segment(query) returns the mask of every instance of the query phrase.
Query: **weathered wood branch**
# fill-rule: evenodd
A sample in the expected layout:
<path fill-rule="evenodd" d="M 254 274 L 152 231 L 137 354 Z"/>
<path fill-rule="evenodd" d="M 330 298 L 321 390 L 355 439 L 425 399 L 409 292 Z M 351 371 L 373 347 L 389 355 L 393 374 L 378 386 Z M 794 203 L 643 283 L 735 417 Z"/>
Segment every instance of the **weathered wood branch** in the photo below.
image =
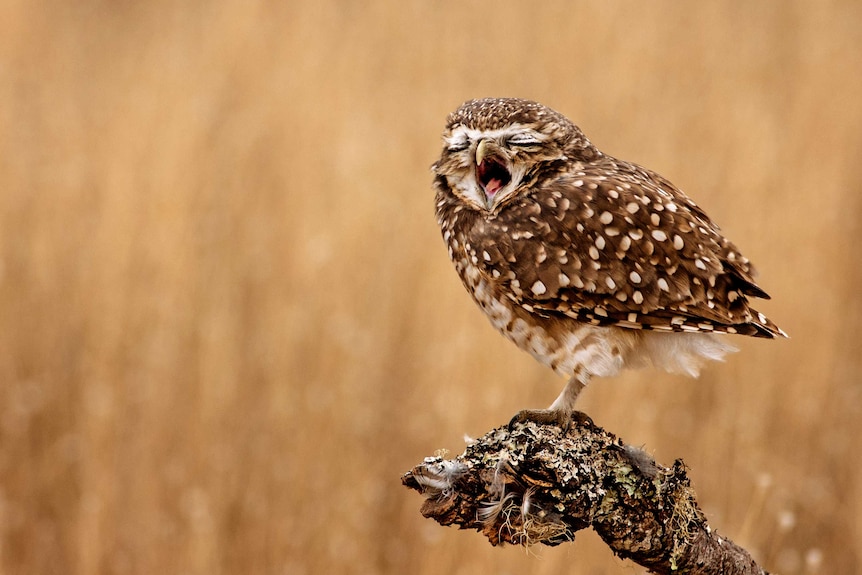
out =
<path fill-rule="evenodd" d="M 442 524 L 480 531 L 494 545 L 506 543 L 525 545 L 540 543 L 553 546 L 573 539 L 576 531 L 591 526 L 615 553 L 661 574 L 766 575 L 745 550 L 711 529 L 698 505 L 681 459 L 670 468 L 660 466 L 641 449 L 626 445 L 585 417 L 567 432 L 555 426 L 529 423 L 494 429 L 467 447 L 454 461 L 431 456 L 402 477 L 403 484 L 427 496 L 420 512 Z"/>

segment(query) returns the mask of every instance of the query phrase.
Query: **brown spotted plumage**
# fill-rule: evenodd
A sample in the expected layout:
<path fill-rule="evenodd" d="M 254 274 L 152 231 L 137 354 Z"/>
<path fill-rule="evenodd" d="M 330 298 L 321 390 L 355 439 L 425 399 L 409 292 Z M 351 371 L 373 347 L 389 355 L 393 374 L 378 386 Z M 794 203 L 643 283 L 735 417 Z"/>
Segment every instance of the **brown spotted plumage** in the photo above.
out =
<path fill-rule="evenodd" d="M 785 333 L 749 305 L 749 297 L 769 298 L 754 282 L 752 265 L 694 202 L 659 174 L 601 153 L 566 117 L 538 103 L 517 99 L 485 99 L 466 102 L 448 118 L 441 159 L 434 165 L 437 217 L 452 260 L 466 287 L 497 329 L 540 361 L 571 380 L 549 410 L 522 411 L 517 418 L 567 423 L 578 393 L 593 375 L 610 376 L 624 368 L 650 363 L 664 369 L 696 375 L 703 360 L 718 359 L 733 349 L 719 334 L 730 333 L 772 338 Z"/>

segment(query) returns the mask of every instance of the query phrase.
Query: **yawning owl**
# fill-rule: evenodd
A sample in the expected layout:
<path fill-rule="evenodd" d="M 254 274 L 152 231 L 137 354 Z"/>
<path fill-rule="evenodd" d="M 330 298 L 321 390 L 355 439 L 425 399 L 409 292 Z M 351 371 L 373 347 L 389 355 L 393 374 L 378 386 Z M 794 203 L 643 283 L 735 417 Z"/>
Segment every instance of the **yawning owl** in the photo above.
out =
<path fill-rule="evenodd" d="M 692 200 L 659 174 L 600 152 L 566 117 L 536 102 L 518 99 L 480 99 L 466 102 L 448 117 L 441 157 L 434 165 L 437 218 L 451 258 L 465 286 L 493 324 L 504 336 L 570 381 L 548 410 L 523 410 L 515 419 L 568 424 L 577 396 L 592 376 L 612 376 L 624 368 L 647 364 L 695 376 L 704 360 L 717 360 L 734 348 L 725 341 L 728 333 L 773 338 L 785 332 L 749 305 L 749 298 L 769 298 L 755 283 L 751 264 Z"/>

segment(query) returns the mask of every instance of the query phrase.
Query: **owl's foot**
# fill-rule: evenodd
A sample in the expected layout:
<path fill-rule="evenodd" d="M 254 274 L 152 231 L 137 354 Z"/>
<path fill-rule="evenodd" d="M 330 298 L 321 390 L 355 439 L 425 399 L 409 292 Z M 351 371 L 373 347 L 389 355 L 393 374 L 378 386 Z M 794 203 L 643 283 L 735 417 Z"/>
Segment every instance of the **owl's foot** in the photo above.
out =
<path fill-rule="evenodd" d="M 542 425 L 556 425 L 564 430 L 564 432 L 568 432 L 571 427 L 573 420 L 578 423 L 593 423 L 591 418 L 583 412 L 554 409 L 526 409 L 518 412 L 510 421 L 508 425 L 510 432 L 517 423 L 532 422 Z"/>

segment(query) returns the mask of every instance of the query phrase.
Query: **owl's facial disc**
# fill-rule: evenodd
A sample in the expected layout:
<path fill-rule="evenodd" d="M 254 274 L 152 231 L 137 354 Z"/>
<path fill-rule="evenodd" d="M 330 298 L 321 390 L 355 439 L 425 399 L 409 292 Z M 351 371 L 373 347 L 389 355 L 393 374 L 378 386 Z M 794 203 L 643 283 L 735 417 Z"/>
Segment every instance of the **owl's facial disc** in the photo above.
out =
<path fill-rule="evenodd" d="M 473 208 L 490 212 L 500 209 L 508 200 L 518 194 L 521 182 L 530 164 L 525 159 L 525 155 L 537 151 L 537 147 L 548 137 L 543 134 L 516 124 L 493 129 L 480 129 L 459 125 L 453 128 L 444 138 L 446 145 L 441 160 L 433 168 L 440 175 L 445 175 L 454 193 Z"/>

